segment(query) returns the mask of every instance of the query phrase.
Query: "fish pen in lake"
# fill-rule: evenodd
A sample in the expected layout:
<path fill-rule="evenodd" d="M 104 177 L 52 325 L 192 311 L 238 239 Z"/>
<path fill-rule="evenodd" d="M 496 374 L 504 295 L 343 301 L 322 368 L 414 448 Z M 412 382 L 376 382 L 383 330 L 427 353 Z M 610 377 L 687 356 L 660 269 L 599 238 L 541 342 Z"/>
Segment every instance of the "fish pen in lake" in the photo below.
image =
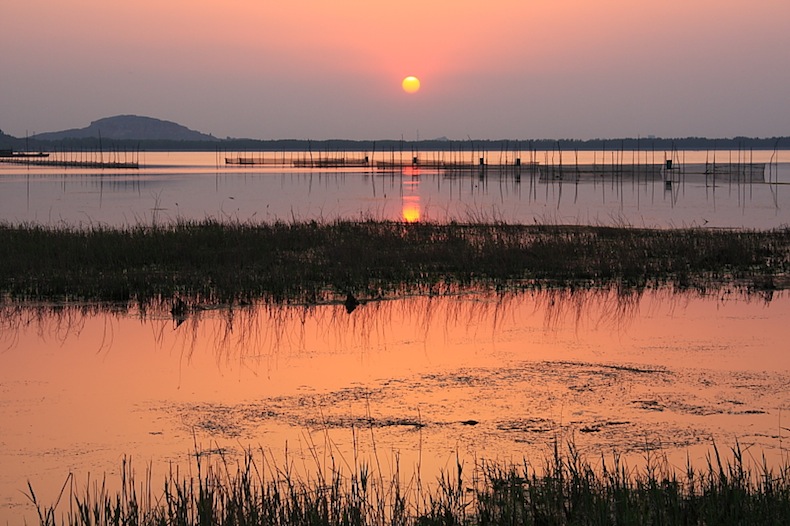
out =
<path fill-rule="evenodd" d="M 391 150 L 376 152 L 267 152 L 239 154 L 225 157 L 225 165 L 256 167 L 276 167 L 306 169 L 351 169 L 383 173 L 403 173 L 414 176 L 427 172 L 437 172 L 447 176 L 512 177 L 518 180 L 523 176 L 533 177 L 542 182 L 629 181 L 663 181 L 673 183 L 703 179 L 744 183 L 763 182 L 766 163 L 744 162 L 715 162 L 686 163 L 684 159 L 668 159 L 663 162 L 655 162 L 655 153 L 650 160 L 646 151 L 644 158 L 638 159 L 639 152 L 633 152 L 632 162 L 624 161 L 624 152 L 611 151 L 612 159 L 604 161 L 578 162 L 578 152 L 574 152 L 576 158 L 570 162 L 562 162 L 562 152 L 558 152 L 558 163 L 553 156 L 539 161 L 533 151 L 523 163 L 518 151 L 501 153 L 498 160 L 491 160 L 497 153 L 480 151 L 470 152 L 466 155 L 454 152 L 408 152 Z"/>
<path fill-rule="evenodd" d="M 225 157 L 225 164 L 237 166 L 262 166 L 308 168 L 365 168 L 371 165 L 369 156 L 357 157 L 342 155 L 333 156 L 324 154 L 313 157 L 312 153 L 302 154 L 295 157 L 292 153 L 286 157 L 285 153 L 266 155 L 262 153 L 256 154 L 241 154 L 231 157 Z"/>
<path fill-rule="evenodd" d="M 91 151 L 64 151 L 48 153 L 44 152 L 31 153 L 27 152 L 13 152 L 8 155 L 0 155 L 0 163 L 20 165 L 50 167 L 77 168 L 104 169 L 139 169 L 138 152 L 118 151 L 89 150 Z"/>
<path fill-rule="evenodd" d="M 765 171 L 766 163 L 731 163 L 733 162 L 719 163 L 714 162 L 712 163 L 705 163 L 685 164 L 680 169 L 686 176 L 700 176 L 728 178 L 742 182 L 765 182 Z"/>
<path fill-rule="evenodd" d="M 446 161 L 442 159 L 434 159 L 424 160 L 415 155 L 410 161 L 392 160 L 375 161 L 375 167 L 377 171 L 392 172 L 409 172 L 414 174 L 421 170 L 437 171 L 445 175 L 478 175 L 482 177 L 490 175 L 495 176 L 510 176 L 519 177 L 524 173 L 537 173 L 539 164 L 535 162 L 522 163 L 520 158 L 514 159 L 512 163 L 507 162 L 495 163 L 487 163 L 484 157 L 480 157 L 477 163 L 458 160 Z"/>
<path fill-rule="evenodd" d="M 370 166 L 369 156 L 365 156 L 361 158 L 347 157 L 340 157 L 334 158 L 328 157 L 308 158 L 297 159 L 292 162 L 294 167 L 305 168 L 365 168 Z"/>
<path fill-rule="evenodd" d="M 664 165 L 659 163 L 649 164 L 631 164 L 604 163 L 600 164 L 540 164 L 538 168 L 540 181 L 569 181 L 574 182 L 585 178 L 612 179 L 622 178 L 627 179 L 661 179 L 663 175 Z"/>

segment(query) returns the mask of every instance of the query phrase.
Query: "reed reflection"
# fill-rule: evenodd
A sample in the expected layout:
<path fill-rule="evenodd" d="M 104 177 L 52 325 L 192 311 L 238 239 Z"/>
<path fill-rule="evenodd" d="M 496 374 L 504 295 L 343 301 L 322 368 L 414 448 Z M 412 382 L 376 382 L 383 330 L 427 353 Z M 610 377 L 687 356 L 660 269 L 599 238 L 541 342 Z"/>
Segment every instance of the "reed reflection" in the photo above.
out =
<path fill-rule="evenodd" d="M 318 342 L 328 352 L 374 351 L 390 337 L 407 334 L 410 339 L 426 339 L 438 330 L 474 329 L 495 338 L 511 329 L 521 318 L 542 319 L 540 330 L 546 333 L 568 330 L 589 332 L 590 328 L 618 332 L 627 331 L 648 303 L 652 309 L 661 304 L 673 311 L 691 301 L 720 302 L 743 302 L 769 305 L 774 298 L 785 299 L 784 295 L 726 289 L 712 294 L 707 291 L 614 287 L 579 289 L 496 290 L 483 287 L 418 296 L 366 299 L 350 314 L 341 299 L 319 304 L 281 305 L 263 302 L 240 305 L 185 307 L 181 300 L 122 304 L 29 304 L 8 301 L 0 307 L 0 340 L 8 350 L 17 347 L 23 335 L 64 343 L 70 340 L 79 340 L 91 320 L 100 320 L 108 339 L 114 325 L 137 319 L 150 330 L 155 347 L 172 347 L 175 343 L 190 357 L 198 350 L 213 354 L 230 364 L 228 358 L 236 358 L 239 364 L 263 356 L 303 352 Z M 101 348 L 110 351 L 117 345 L 105 338 Z"/>
<path fill-rule="evenodd" d="M 675 293 L 670 289 L 612 289 L 476 292 L 365 301 L 349 315 L 342 301 L 319 305 L 274 306 L 270 304 L 189 310 L 180 325 L 173 320 L 172 305 L 73 306 L 4 304 L 0 310 L 0 419 L 13 433 L 4 436 L 0 494 L 14 494 L 28 479 L 43 480 L 65 465 L 93 473 L 116 468 L 120 452 L 134 452 L 136 458 L 172 461 L 201 443 L 220 451 L 235 452 L 252 443 L 274 453 L 273 465 L 281 465 L 285 449 L 308 460 L 327 446 L 346 458 L 396 451 L 406 468 L 419 463 L 426 481 L 456 453 L 464 459 L 540 457 L 553 442 L 573 439 L 580 452 L 594 456 L 606 450 L 639 456 L 658 447 L 702 463 L 712 440 L 729 445 L 734 437 L 755 451 L 766 451 L 769 463 L 783 452 L 775 436 L 777 413 L 789 406 L 785 320 L 790 314 L 790 299 L 781 292 L 769 297 L 732 293 Z"/>

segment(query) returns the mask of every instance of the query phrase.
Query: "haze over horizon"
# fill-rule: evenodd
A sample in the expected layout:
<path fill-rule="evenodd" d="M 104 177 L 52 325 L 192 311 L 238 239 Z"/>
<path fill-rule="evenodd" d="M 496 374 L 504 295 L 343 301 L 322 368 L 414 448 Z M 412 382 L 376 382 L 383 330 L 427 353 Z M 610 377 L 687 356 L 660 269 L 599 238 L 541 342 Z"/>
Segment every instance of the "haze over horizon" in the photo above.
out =
<path fill-rule="evenodd" d="M 0 86 L 0 130 L 15 136 L 86 127 L 91 121 L 118 114 L 144 115 L 171 121 L 214 136 L 265 139 L 344 139 L 513 138 L 682 137 L 785 136 L 790 134 L 790 66 L 790 4 L 784 0 L 667 1 L 659 3 L 573 0 L 493 1 L 484 6 L 470 0 L 428 3 L 411 0 L 376 2 L 296 0 L 281 5 L 252 0 L 140 2 L 7 0 L 0 21 L 0 67 L 4 73 Z M 401 80 L 411 74 L 421 80 L 420 91 L 409 95 L 401 89 Z"/>

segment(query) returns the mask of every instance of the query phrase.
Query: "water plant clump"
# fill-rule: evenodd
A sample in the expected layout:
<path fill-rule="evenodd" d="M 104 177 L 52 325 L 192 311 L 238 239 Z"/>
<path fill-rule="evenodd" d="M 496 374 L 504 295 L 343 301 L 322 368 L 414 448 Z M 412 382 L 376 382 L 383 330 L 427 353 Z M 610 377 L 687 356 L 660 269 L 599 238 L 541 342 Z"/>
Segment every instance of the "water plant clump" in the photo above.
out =
<path fill-rule="evenodd" d="M 790 519 L 790 465 L 773 472 L 765 463 L 750 468 L 739 445 L 731 449 L 731 459 L 723 460 L 715 444 L 703 468 L 695 468 L 688 464 L 682 472 L 668 468 L 665 462 L 648 461 L 641 469 L 630 469 L 616 454 L 596 466 L 582 457 L 571 443 L 564 452 L 555 442 L 553 452 L 535 466 L 525 458 L 520 464 L 483 462 L 468 471 L 460 460 L 452 470 L 441 473 L 434 482 L 420 482 L 416 474 L 405 480 L 397 467 L 389 478 L 374 470 L 375 463 L 360 462 L 347 474 L 333 458 L 330 465 L 309 476 L 296 476 L 288 466 L 273 468 L 270 461 L 249 451 L 234 465 L 220 452 L 219 459 L 208 463 L 198 453 L 189 476 L 172 467 L 161 488 L 155 488 L 149 474 L 143 484 L 136 481 L 130 462 L 123 461 L 119 491 L 111 492 L 106 480 L 82 490 L 75 489 L 71 475 L 67 480 L 58 503 L 49 506 L 39 502 L 31 484 L 27 494 L 36 509 L 40 525 L 107 525 L 111 524 L 168 525 L 297 525 L 489 525 L 512 524 L 536 525 L 749 524 L 787 524 Z"/>
<path fill-rule="evenodd" d="M 274 223 L 224 223 L 209 221 L 117 228 L 94 226 L 88 229 L 31 225 L 0 226 L 0 242 L 5 254 L 0 260 L 0 294 L 11 300 L 130 302 L 184 301 L 190 305 L 241 303 L 256 301 L 316 303 L 354 295 L 361 298 L 404 293 L 432 293 L 437 290 L 481 286 L 508 287 L 620 287 L 641 288 L 656 286 L 703 289 L 726 284 L 763 292 L 786 288 L 790 256 L 790 229 L 767 231 L 733 231 L 697 229 L 664 230 L 548 225 L 402 223 L 387 221 L 358 221 Z"/>

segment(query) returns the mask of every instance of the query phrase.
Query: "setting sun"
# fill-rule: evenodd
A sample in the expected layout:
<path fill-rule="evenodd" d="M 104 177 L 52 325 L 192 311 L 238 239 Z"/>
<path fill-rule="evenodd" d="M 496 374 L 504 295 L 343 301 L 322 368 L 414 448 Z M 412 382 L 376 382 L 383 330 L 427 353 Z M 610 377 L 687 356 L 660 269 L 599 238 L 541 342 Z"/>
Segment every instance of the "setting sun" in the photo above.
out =
<path fill-rule="evenodd" d="M 405 92 L 410 93 L 416 93 L 420 88 L 420 81 L 417 77 L 413 76 L 408 76 L 403 79 L 402 83 L 402 87 Z"/>

